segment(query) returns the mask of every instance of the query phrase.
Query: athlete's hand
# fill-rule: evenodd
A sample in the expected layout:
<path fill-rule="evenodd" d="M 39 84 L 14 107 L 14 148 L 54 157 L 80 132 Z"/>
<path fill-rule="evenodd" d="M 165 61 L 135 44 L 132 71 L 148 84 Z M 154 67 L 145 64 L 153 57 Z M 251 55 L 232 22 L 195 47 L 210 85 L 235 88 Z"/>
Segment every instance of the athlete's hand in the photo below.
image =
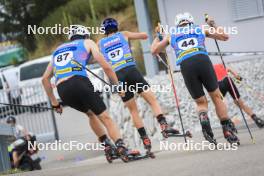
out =
<path fill-rule="evenodd" d="M 52 104 L 52 109 L 53 107 L 55 111 L 60 114 L 63 112 L 63 107 L 61 103 L 54 103 L 56 104 Z"/>
<path fill-rule="evenodd" d="M 206 22 L 209 26 L 214 27 L 216 26 L 216 24 L 213 18 L 212 17 L 208 17 L 206 20 Z"/>
<path fill-rule="evenodd" d="M 240 75 L 236 75 L 235 78 L 240 81 L 242 81 L 242 77 Z"/>

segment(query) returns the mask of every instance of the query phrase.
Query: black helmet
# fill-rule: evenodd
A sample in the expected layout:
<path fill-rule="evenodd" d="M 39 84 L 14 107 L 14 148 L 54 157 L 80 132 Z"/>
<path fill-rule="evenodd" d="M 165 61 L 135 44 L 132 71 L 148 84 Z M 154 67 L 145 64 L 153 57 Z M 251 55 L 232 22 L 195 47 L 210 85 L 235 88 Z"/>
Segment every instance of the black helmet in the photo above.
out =
<path fill-rule="evenodd" d="M 9 116 L 6 121 L 7 124 L 14 123 L 16 123 L 16 118 L 12 116 Z"/>
<path fill-rule="evenodd" d="M 105 34 L 107 35 L 113 32 L 117 32 L 118 30 L 118 23 L 116 19 L 112 18 L 106 18 L 102 23 L 102 25 L 105 29 Z"/>

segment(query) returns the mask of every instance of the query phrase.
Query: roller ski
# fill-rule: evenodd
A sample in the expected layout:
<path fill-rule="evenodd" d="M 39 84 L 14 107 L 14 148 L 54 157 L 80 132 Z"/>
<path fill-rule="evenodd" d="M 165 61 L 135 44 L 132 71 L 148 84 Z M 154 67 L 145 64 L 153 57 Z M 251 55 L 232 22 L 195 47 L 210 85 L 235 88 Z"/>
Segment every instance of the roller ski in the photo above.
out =
<path fill-rule="evenodd" d="M 206 112 L 201 112 L 199 115 L 200 125 L 201 123 L 202 128 L 202 132 L 205 139 L 206 140 L 209 142 L 214 144 L 217 145 L 216 138 L 215 140 L 214 136 L 210 123 L 210 121 Z"/>
<path fill-rule="evenodd" d="M 121 158 L 125 163 L 138 160 L 150 158 L 155 158 L 155 155 L 151 152 L 146 152 L 145 156 L 144 154 L 143 156 L 139 151 L 135 150 L 130 150 L 126 152 L 126 156 L 125 161 Z M 113 148 L 108 151 L 110 152 L 106 154 L 106 158 L 109 163 L 111 163 L 115 160 L 120 158 L 120 157 L 117 152 L 116 148 Z"/>
<path fill-rule="evenodd" d="M 105 143 L 105 150 L 104 148 L 106 160 L 109 162 L 107 163 L 112 163 L 113 161 L 114 160 L 119 158 L 117 154 L 116 146 L 113 145 L 110 140 L 106 142 Z"/>
<path fill-rule="evenodd" d="M 168 122 L 162 122 L 164 123 L 160 123 L 161 131 L 162 135 L 164 138 L 173 137 L 187 137 L 192 138 L 192 135 L 190 131 L 186 131 L 185 134 L 180 134 L 179 130 L 171 128 L 167 123 Z"/>
<path fill-rule="evenodd" d="M 120 158 L 124 163 L 125 161 L 125 163 L 129 161 L 128 153 L 128 149 L 125 146 L 122 140 L 120 140 L 116 142 L 116 146 L 113 145 L 110 140 L 106 140 L 108 141 L 105 141 L 105 152 L 106 160 L 110 163 L 112 163 L 114 159 L 115 160 Z"/>
<path fill-rule="evenodd" d="M 233 129 L 232 130 L 232 125 L 229 125 L 232 123 L 231 120 L 229 120 L 225 123 L 227 124 L 222 124 L 223 132 L 224 136 L 229 143 L 231 144 L 238 143 L 236 144 L 240 145 L 240 141 L 236 135 L 233 133 L 235 133 Z"/>
<path fill-rule="evenodd" d="M 153 159 L 155 158 L 155 156 L 153 152 L 151 152 L 151 142 L 149 138 L 147 137 L 149 136 L 144 136 L 146 137 L 142 137 L 142 142 L 143 140 L 144 147 L 146 151 L 146 156 L 147 156 Z"/>

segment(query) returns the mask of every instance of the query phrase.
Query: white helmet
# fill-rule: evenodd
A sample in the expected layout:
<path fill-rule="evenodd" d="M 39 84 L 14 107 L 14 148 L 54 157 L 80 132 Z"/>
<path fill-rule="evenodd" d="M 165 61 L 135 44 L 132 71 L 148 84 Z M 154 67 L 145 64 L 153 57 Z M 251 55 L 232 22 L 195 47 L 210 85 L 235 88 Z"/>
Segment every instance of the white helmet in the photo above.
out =
<path fill-rule="evenodd" d="M 182 13 L 176 15 L 175 20 L 175 25 L 178 26 L 183 24 L 187 22 L 184 21 L 188 21 L 190 23 L 194 23 L 194 21 L 193 17 L 189 12 L 185 12 L 185 13 L 182 14 Z"/>
<path fill-rule="evenodd" d="M 80 25 L 70 25 L 70 27 L 68 35 L 68 39 L 70 40 L 73 36 L 78 35 L 83 36 L 88 35 L 88 37 L 90 37 L 90 33 L 88 29 L 84 26 Z"/>

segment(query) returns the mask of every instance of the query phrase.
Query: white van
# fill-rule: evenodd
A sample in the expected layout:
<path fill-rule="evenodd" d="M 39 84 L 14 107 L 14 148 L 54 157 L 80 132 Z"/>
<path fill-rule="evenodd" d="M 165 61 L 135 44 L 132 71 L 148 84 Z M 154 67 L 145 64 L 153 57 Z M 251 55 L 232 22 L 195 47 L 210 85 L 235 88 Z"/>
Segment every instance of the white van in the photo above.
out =
<path fill-rule="evenodd" d="M 47 99 L 47 97 L 42 86 L 38 86 L 41 85 L 41 78 L 48 64 L 51 60 L 53 55 L 49 55 L 41 58 L 30 61 L 27 62 L 19 66 L 18 72 L 19 82 L 19 86 L 22 90 L 22 103 L 20 104 L 27 105 L 46 105 Z M 87 72 L 90 79 L 93 84 L 97 90 L 98 91 L 102 92 L 102 82 L 96 78 L 88 72 Z M 98 64 L 92 64 L 87 67 L 97 75 L 101 77 L 105 76 L 104 75 L 101 67 L 98 66 Z M 57 90 L 55 84 L 55 79 L 53 76 L 52 81 L 52 83 L 55 96 L 58 99 L 60 99 L 58 95 Z"/>
<path fill-rule="evenodd" d="M 48 100 L 41 83 L 41 79 L 43 74 L 45 71 L 47 66 L 51 60 L 52 56 L 50 54 L 49 56 L 41 57 L 41 58 L 25 62 L 18 67 L 18 77 L 19 79 L 18 84 L 22 91 L 22 100 L 21 104 L 26 105 L 36 105 L 43 106 L 47 105 Z M 55 89 L 55 95 L 58 97 Z"/>
<path fill-rule="evenodd" d="M 6 84 L 5 78 L 3 76 L 2 71 L 0 71 L 0 102 L 3 103 L 9 103 L 8 94 L 6 90 L 7 87 Z M 4 107 L 7 105 L 0 104 L 0 108 Z M 1 113 L 3 111 L 1 110 L 0 110 Z"/>

